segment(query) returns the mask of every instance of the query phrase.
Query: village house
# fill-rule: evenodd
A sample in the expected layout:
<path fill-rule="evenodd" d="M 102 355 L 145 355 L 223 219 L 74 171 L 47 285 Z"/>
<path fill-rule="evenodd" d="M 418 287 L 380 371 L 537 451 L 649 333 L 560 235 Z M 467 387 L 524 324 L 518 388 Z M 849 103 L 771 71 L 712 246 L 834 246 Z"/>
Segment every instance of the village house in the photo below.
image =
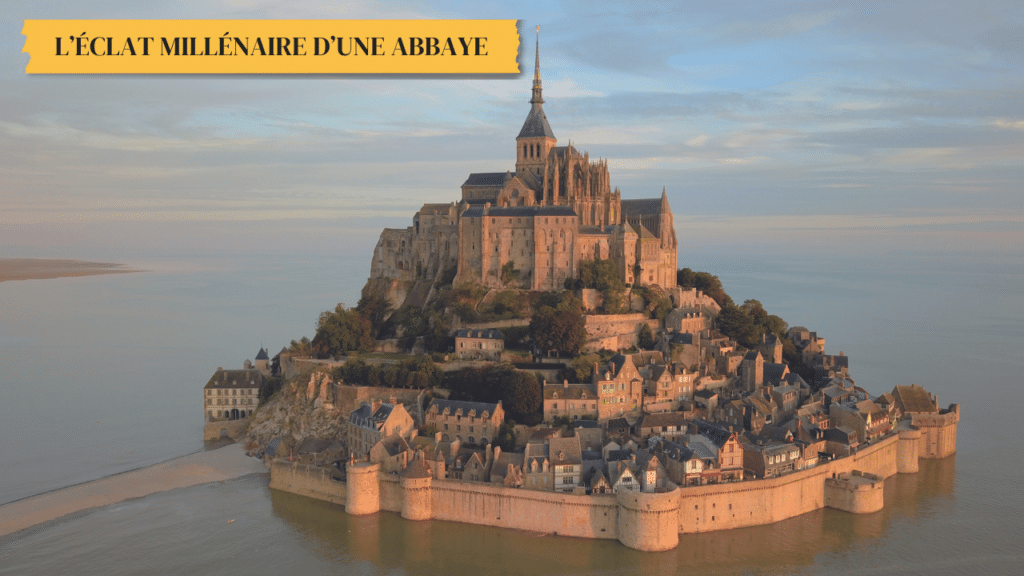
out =
<path fill-rule="evenodd" d="M 480 360 L 499 361 L 504 348 L 504 335 L 498 330 L 461 329 L 456 331 L 455 338 L 455 352 L 460 359 L 467 360 Z"/>
<path fill-rule="evenodd" d="M 605 420 L 623 415 L 638 410 L 642 404 L 643 392 L 643 379 L 636 367 L 631 355 L 616 354 L 604 367 L 595 366 L 592 382 L 598 394 L 598 420 Z"/>
<path fill-rule="evenodd" d="M 523 472 L 524 454 L 515 452 L 503 452 L 500 447 L 494 447 L 493 452 L 493 460 L 490 473 L 490 482 L 508 488 L 520 488 L 523 484 Z"/>
<path fill-rule="evenodd" d="M 754 478 L 767 478 L 776 477 L 799 469 L 801 451 L 799 447 L 791 443 L 785 443 L 752 435 L 750 442 L 743 444 L 743 454 L 744 468 L 753 474 Z"/>
<path fill-rule="evenodd" d="M 555 438 L 550 440 L 548 452 L 553 475 L 551 484 L 556 492 L 573 492 L 580 483 L 582 472 L 582 456 L 579 438 L 573 435 L 573 437 Z"/>
<path fill-rule="evenodd" d="M 789 328 L 787 335 L 800 353 L 804 364 L 809 366 L 812 365 L 814 356 L 818 354 L 824 354 L 826 342 L 824 338 L 819 338 L 816 332 L 811 332 L 807 328 L 800 326 Z"/>
<path fill-rule="evenodd" d="M 842 403 L 836 402 L 831 404 L 829 411 L 830 419 L 838 426 L 847 426 L 856 432 L 858 441 L 862 443 L 870 441 L 890 431 L 892 427 L 888 412 L 877 406 L 872 400 L 864 400 L 857 402 Z"/>
<path fill-rule="evenodd" d="M 570 384 L 566 379 L 562 384 L 550 383 L 543 383 L 543 413 L 545 422 L 550 422 L 556 417 L 567 417 L 573 420 L 588 419 L 596 419 L 598 415 L 598 398 L 592 383 L 578 384 Z"/>
<path fill-rule="evenodd" d="M 391 403 L 385 403 L 379 400 L 375 400 L 370 403 L 363 402 L 360 407 L 353 411 L 350 415 L 348 425 L 348 443 L 350 452 L 353 456 L 360 457 L 368 454 L 373 446 L 379 442 L 382 438 L 393 435 L 408 437 L 415 428 L 415 423 L 402 404 L 395 403 L 393 398 Z"/>
<path fill-rule="evenodd" d="M 742 447 L 738 436 L 733 429 L 727 429 L 706 420 L 697 419 L 691 422 L 689 440 L 691 446 L 696 442 L 704 443 L 717 452 L 718 464 L 721 481 L 737 481 L 743 479 L 743 462 Z"/>
<path fill-rule="evenodd" d="M 549 491 L 554 489 L 552 477 L 550 470 L 549 443 L 528 442 L 524 452 L 523 475 L 523 489 Z"/>
<path fill-rule="evenodd" d="M 663 412 L 651 414 L 644 413 L 636 425 L 638 435 L 642 438 L 649 438 L 653 436 L 657 436 L 661 438 L 673 439 L 678 438 L 686 434 L 688 429 L 688 424 L 682 413 L 678 412 Z"/>
<path fill-rule="evenodd" d="M 667 471 L 669 479 L 674 483 L 680 486 L 689 486 L 706 484 L 712 481 L 717 482 L 720 476 L 717 470 L 718 454 L 709 448 L 710 442 L 698 442 L 690 446 L 688 435 L 680 443 L 661 439 L 653 449 L 661 456 L 661 460 Z"/>
<path fill-rule="evenodd" d="M 635 461 L 635 453 L 632 458 L 608 462 L 608 475 L 612 493 L 617 493 L 623 490 L 634 491 L 639 491 L 641 487 L 639 477 L 640 471 Z"/>
<path fill-rule="evenodd" d="M 428 407 L 424 418 L 426 427 L 431 428 L 440 433 L 442 441 L 458 440 L 467 444 L 486 445 L 496 436 L 504 418 L 504 411 L 500 401 L 495 404 L 441 399 L 434 399 Z"/>
<path fill-rule="evenodd" d="M 783 347 L 781 339 L 775 333 L 767 333 L 762 335 L 762 340 L 758 347 L 759 350 L 768 363 L 779 364 L 783 363 Z"/>

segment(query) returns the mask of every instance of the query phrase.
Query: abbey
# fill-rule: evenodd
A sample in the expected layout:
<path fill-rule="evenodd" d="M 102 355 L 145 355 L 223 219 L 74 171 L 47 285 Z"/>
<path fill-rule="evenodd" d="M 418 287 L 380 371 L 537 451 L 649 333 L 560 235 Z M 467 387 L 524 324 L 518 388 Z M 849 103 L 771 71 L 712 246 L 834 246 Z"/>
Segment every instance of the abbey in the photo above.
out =
<path fill-rule="evenodd" d="M 458 270 L 454 282 L 472 282 L 494 288 L 507 286 L 535 290 L 559 290 L 567 279 L 575 277 L 580 262 L 598 259 L 614 259 L 624 284 L 676 286 L 677 244 L 672 215 L 664 189 L 660 198 L 624 200 L 616 187 L 613 192 L 606 160 L 591 161 L 589 154 L 579 152 L 571 144 L 560 147 L 544 112 L 538 43 L 530 111 L 515 141 L 515 172 L 471 173 L 461 187 L 461 200 L 447 204 L 425 204 L 414 217 L 412 226 L 405 229 L 384 229 L 375 248 L 370 277 L 412 282 L 419 278 L 431 279 L 454 266 Z"/>

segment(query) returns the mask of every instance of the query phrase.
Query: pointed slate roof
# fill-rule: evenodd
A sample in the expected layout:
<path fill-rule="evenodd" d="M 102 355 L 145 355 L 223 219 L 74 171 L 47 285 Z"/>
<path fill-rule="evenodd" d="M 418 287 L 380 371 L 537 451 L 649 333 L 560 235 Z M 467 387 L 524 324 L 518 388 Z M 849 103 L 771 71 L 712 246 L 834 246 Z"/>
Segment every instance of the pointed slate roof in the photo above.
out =
<path fill-rule="evenodd" d="M 517 138 L 523 138 L 544 137 L 556 139 L 540 103 L 532 104 L 530 112 Z"/>
<path fill-rule="evenodd" d="M 517 138 L 526 138 L 543 137 L 555 139 L 555 137 L 542 108 L 543 101 L 542 96 L 542 85 L 540 71 L 539 48 L 539 28 L 538 33 L 536 50 L 535 71 L 533 81 L 532 96 L 530 101 L 531 105 L 531 110 Z"/>

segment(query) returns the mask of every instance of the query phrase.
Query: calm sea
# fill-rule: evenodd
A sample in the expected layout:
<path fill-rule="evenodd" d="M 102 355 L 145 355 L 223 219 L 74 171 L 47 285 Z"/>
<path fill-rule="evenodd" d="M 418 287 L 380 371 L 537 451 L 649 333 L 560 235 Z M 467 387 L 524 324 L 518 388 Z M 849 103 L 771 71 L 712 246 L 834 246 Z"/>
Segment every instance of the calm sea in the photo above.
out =
<path fill-rule="evenodd" d="M 717 273 L 735 300 L 758 298 L 769 312 L 824 335 L 829 352 L 848 354 L 857 383 L 878 394 L 898 384 L 922 383 L 944 403 L 959 402 L 963 411 L 956 457 L 924 463 L 918 475 L 894 477 L 886 482 L 886 510 L 858 517 L 825 509 L 770 526 L 683 537 L 677 550 L 654 554 L 637 553 L 612 542 L 576 540 L 440 522 L 410 523 L 386 512 L 369 518 L 348 517 L 336 506 L 270 491 L 262 476 L 173 491 L 86 512 L 0 540 L 0 574 L 218 573 L 337 572 L 360 574 L 468 574 L 767 573 L 892 574 L 1017 573 L 1024 553 L 1024 502 L 1018 480 L 1024 473 L 1016 425 L 1024 396 L 1020 349 L 1024 346 L 1024 259 L 1019 255 L 967 255 L 896 254 L 872 258 L 710 259 L 683 264 Z M 0 283 L 0 502 L 6 502 L 202 450 L 201 388 L 217 366 L 238 367 L 264 345 L 273 354 L 294 337 L 311 336 L 318 313 L 340 302 L 354 304 L 369 269 L 366 254 L 313 257 L 295 254 L 256 258 L 237 255 L 171 258 L 139 258 L 126 262 L 146 273 Z"/>

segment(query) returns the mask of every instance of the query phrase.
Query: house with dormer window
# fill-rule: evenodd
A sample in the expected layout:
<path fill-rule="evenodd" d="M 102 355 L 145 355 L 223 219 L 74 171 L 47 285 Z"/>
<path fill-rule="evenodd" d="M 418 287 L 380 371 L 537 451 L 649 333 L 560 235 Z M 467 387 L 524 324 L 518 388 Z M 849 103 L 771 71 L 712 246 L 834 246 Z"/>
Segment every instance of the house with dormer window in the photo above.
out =
<path fill-rule="evenodd" d="M 598 396 L 598 420 L 606 420 L 639 410 L 643 397 L 644 379 L 637 368 L 631 355 L 618 354 L 603 366 L 595 365 L 592 382 Z"/>
<path fill-rule="evenodd" d="M 543 386 L 543 395 L 544 399 L 543 406 L 544 420 L 550 423 L 554 417 L 567 417 L 573 420 L 578 420 L 588 418 L 596 418 L 598 414 L 598 398 L 592 383 L 578 384 L 570 384 L 567 380 L 560 384 L 549 384 L 545 382 Z"/>
<path fill-rule="evenodd" d="M 492 441 L 504 420 L 504 411 L 500 400 L 497 404 L 440 399 L 434 399 L 428 407 L 424 418 L 426 426 L 432 427 L 441 434 L 441 440 L 447 442 L 457 440 L 462 443 L 484 446 Z"/>

